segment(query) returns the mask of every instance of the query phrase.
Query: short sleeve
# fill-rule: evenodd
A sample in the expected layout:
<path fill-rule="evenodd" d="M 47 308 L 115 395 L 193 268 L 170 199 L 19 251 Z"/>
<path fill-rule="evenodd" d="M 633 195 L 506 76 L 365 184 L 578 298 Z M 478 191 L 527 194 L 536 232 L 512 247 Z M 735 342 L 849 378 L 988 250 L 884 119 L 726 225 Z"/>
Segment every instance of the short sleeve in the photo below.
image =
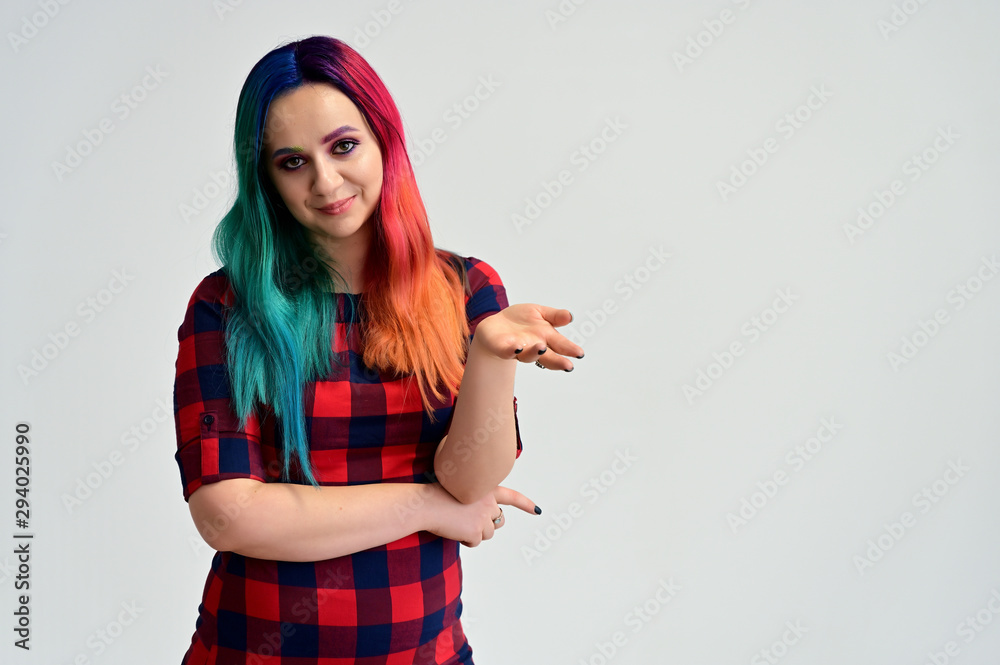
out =
<path fill-rule="evenodd" d="M 470 330 L 470 344 L 474 336 L 475 330 L 483 319 L 508 307 L 508 302 L 505 288 L 497 272 L 486 262 L 474 257 L 465 257 L 465 264 L 469 284 L 469 292 L 466 299 L 466 308 Z M 517 414 L 517 397 L 513 396 L 513 408 L 517 447 L 517 458 L 522 453 L 522 445 Z"/>
<path fill-rule="evenodd" d="M 184 501 L 188 501 L 192 493 L 202 485 L 234 478 L 251 478 L 266 483 L 260 443 L 260 425 L 256 414 L 251 415 L 245 429 L 241 429 L 231 403 L 231 394 L 226 365 L 224 317 L 225 308 L 233 303 L 233 293 L 225 274 L 220 270 L 203 279 L 190 298 L 183 323 L 178 330 L 178 357 L 175 364 L 174 407 L 177 442 L 175 458 L 180 471 Z"/>

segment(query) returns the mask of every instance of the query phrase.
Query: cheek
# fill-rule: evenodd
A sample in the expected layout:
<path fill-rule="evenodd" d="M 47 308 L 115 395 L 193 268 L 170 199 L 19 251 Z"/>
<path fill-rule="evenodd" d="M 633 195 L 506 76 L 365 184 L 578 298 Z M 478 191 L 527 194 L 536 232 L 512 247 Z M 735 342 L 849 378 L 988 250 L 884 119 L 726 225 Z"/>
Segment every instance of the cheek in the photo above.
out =
<path fill-rule="evenodd" d="M 289 207 L 293 206 L 296 200 L 294 183 L 280 177 L 276 179 L 272 179 L 274 189 L 285 204 Z"/>
<path fill-rule="evenodd" d="M 381 160 L 380 156 L 376 155 L 366 164 L 366 178 L 372 191 L 376 196 L 380 193 L 383 180 L 383 173 Z"/>

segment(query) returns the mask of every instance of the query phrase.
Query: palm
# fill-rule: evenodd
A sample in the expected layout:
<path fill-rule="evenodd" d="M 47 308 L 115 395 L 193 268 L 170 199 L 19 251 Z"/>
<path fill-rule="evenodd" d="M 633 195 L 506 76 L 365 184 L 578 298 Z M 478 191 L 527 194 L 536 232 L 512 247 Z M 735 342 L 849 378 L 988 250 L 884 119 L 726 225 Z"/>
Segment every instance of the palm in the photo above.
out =
<path fill-rule="evenodd" d="M 478 323 L 473 340 L 482 350 L 501 359 L 517 359 L 523 362 L 533 362 L 545 358 L 545 366 L 554 369 L 572 369 L 572 363 L 563 356 L 583 357 L 584 350 L 555 329 L 571 322 L 573 317 L 569 310 L 528 303 L 522 303 L 510 306 Z"/>

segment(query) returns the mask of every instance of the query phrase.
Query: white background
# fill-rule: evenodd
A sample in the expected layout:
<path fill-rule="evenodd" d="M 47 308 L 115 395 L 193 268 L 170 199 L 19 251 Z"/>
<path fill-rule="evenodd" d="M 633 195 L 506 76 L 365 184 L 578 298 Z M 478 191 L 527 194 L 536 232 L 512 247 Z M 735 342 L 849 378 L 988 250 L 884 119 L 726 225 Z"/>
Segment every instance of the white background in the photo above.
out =
<path fill-rule="evenodd" d="M 238 92 L 253 63 L 278 44 L 319 33 L 353 44 L 382 76 L 399 106 L 437 245 L 486 260 L 501 273 L 511 303 L 536 302 L 573 310 L 571 332 L 588 353 L 571 375 L 520 365 L 516 385 L 524 452 L 507 482 L 543 506 L 542 517 L 514 514 L 494 540 L 464 553 L 464 622 L 478 663 L 890 663 L 994 664 L 1000 651 L 1000 566 L 997 342 L 1000 281 L 988 264 L 1000 248 L 998 201 L 1000 6 L 987 0 L 794 2 L 415 2 L 69 2 L 47 17 L 38 1 L 14 0 L 1 9 L 5 213 L 0 223 L 0 282 L 3 286 L 3 538 L 0 585 L 4 663 L 177 663 L 189 644 L 212 551 L 201 542 L 181 495 L 173 424 L 157 403 L 171 404 L 178 329 L 193 287 L 213 269 L 209 239 L 233 192 L 216 186 L 232 169 L 232 128 Z M 14 447 L 16 422 L 31 426 L 31 652 L 14 648 Z M 87 141 L 77 167 L 57 175 L 55 164 Z M 123 602 L 141 611 L 119 632 Z M 858 227 L 858 207 L 882 213 Z M 826 418 L 837 430 L 813 442 Z M 134 101 L 127 118 L 120 112 L 123 93 Z M 780 290 L 793 302 L 771 310 Z M 94 134 L 105 117 L 114 131 Z"/>

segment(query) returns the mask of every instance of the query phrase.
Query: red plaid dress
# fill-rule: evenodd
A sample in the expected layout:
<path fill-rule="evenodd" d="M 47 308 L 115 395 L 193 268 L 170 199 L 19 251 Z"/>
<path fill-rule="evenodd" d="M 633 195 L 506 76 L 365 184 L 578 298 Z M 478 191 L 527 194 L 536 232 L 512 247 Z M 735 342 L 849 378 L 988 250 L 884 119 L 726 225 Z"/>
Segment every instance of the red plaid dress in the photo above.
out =
<path fill-rule="evenodd" d="M 472 663 L 472 652 L 460 623 L 462 576 L 458 542 L 421 531 L 387 544 L 345 556 L 314 562 L 267 561 L 230 552 L 216 552 L 206 582 L 192 641 L 182 665 L 265 663 L 285 665 L 388 665 Z M 346 322 L 364 322 L 364 294 L 330 293 L 338 301 L 333 347 L 344 367 L 334 364 L 327 378 L 308 384 L 303 392 L 311 462 L 317 481 L 324 485 L 351 485 L 381 482 L 428 482 L 436 449 L 451 420 L 455 397 L 434 404 L 437 423 L 428 420 L 414 385 L 406 392 L 402 380 L 365 367 L 359 354 L 360 329 L 353 324 L 348 337 Z M 241 431 L 230 403 L 230 388 L 225 369 L 225 309 L 236 297 L 223 269 L 208 275 L 194 290 L 180 331 L 174 397 L 178 463 L 185 502 L 199 486 L 231 478 L 252 478 L 262 482 L 280 482 L 281 432 L 267 407 Z M 487 263 L 472 257 L 464 257 L 471 289 L 465 300 L 471 332 L 482 319 L 508 306 L 501 278 Z M 522 449 L 513 398 L 518 456 Z"/>

